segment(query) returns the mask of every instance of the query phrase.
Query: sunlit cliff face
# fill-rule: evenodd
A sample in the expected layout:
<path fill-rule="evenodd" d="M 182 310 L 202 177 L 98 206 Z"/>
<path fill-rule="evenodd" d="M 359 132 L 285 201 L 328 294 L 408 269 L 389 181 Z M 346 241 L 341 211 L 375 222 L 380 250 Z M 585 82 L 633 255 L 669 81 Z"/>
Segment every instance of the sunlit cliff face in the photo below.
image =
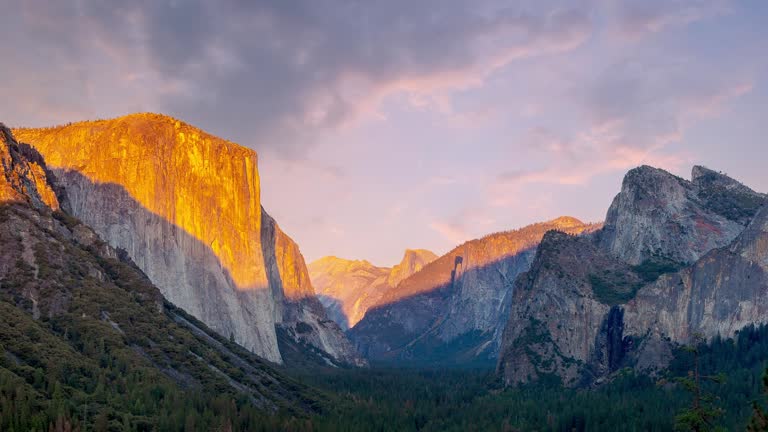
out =
<path fill-rule="evenodd" d="M 25 201 L 31 197 L 38 199 L 40 203 L 54 210 L 59 210 L 59 202 L 54 192 L 48 184 L 47 175 L 41 164 L 26 157 L 21 157 L 19 153 L 21 150 L 8 129 L 0 122 L 0 203 Z"/>
<path fill-rule="evenodd" d="M 85 122 L 45 129 L 20 129 L 13 131 L 20 142 L 29 142 L 44 156 L 48 166 L 54 169 L 74 170 L 96 183 L 121 185 L 127 193 L 147 210 L 180 228 L 211 249 L 239 289 L 266 288 L 267 281 L 259 239 L 261 227 L 260 189 L 256 152 L 207 134 L 184 123 L 165 116 L 153 114 L 136 114 L 113 120 Z"/>
<path fill-rule="evenodd" d="M 170 117 L 153 114 L 135 114 L 111 120 L 85 122 L 44 129 L 21 129 L 16 132 L 19 142 L 26 142 L 41 153 L 66 195 L 61 207 L 91 227 L 112 246 L 123 250 L 172 303 L 188 312 L 222 335 L 227 336 L 266 359 L 276 362 L 283 361 L 276 338 L 279 329 L 298 341 L 314 346 L 338 362 L 362 364 L 338 327 L 328 324 L 323 308 L 315 297 L 300 249 L 261 207 L 256 152 L 218 138 Z"/>
<path fill-rule="evenodd" d="M 591 224 L 586 224 L 572 217 L 561 217 L 551 221 L 531 225 L 518 230 L 497 233 L 464 243 L 426 266 L 420 271 L 400 283 L 396 289 L 390 290 L 380 299 L 378 305 L 384 305 L 393 303 L 405 298 L 434 290 L 450 283 L 453 278 L 457 278 L 470 269 L 483 267 L 517 254 L 525 250 L 536 247 L 546 232 L 550 230 L 560 230 L 572 235 L 596 230 L 601 225 Z"/>

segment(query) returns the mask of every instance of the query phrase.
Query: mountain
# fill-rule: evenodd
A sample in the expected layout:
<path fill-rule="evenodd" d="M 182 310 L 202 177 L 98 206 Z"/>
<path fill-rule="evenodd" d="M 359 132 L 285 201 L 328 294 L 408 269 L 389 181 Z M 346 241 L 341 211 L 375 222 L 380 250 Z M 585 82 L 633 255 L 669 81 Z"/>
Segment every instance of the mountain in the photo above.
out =
<path fill-rule="evenodd" d="M 433 252 L 422 249 L 413 250 L 407 249 L 400 263 L 391 268 L 375 266 L 366 260 L 348 260 L 331 256 L 318 259 L 308 265 L 309 275 L 321 302 L 326 308 L 330 317 L 345 330 L 354 325 L 361 320 L 369 308 L 376 304 L 385 292 L 395 287 L 404 279 L 415 273 L 437 257 Z"/>
<path fill-rule="evenodd" d="M 324 354 L 325 362 L 363 364 L 336 324 L 327 318 L 314 293 L 299 248 L 260 206 L 260 183 L 255 152 L 211 135 L 175 119 L 157 114 L 134 114 L 115 119 L 84 122 L 43 129 L 18 129 L 14 131 L 19 141 L 27 143 L 41 154 L 68 198 L 61 206 L 89 226 L 112 247 L 124 251 L 161 291 L 168 300 L 196 317 L 218 333 L 234 340 L 263 358 L 278 363 L 283 361 L 278 340 L 305 346 Z"/>
<path fill-rule="evenodd" d="M 590 384 L 604 379 L 618 369 L 629 366 L 651 374 L 667 366 L 675 346 L 693 342 L 696 334 L 710 339 L 716 336 L 730 337 L 747 325 L 768 322 L 766 263 L 768 252 L 766 238 L 767 198 L 723 174 L 698 166 L 693 168 L 690 182 L 659 169 L 643 166 L 628 172 L 607 214 L 604 228 L 587 237 L 577 238 L 553 231 L 545 235 L 530 270 L 518 278 L 497 368 L 508 384 L 523 383 L 554 375 L 570 386 Z"/>
<path fill-rule="evenodd" d="M 390 287 L 397 287 L 399 283 L 419 271 L 427 265 L 438 258 L 438 256 L 429 250 L 421 249 L 407 249 L 400 263 L 394 266 L 391 270 L 387 280 Z"/>
<path fill-rule="evenodd" d="M 0 392 L 4 414 L 0 416 L 0 430 L 91 430 L 100 425 L 98 430 L 138 430 L 163 429 L 189 421 L 188 415 L 205 410 L 212 414 L 220 406 L 229 406 L 228 415 L 218 411 L 215 427 L 238 421 L 246 428 L 260 424 L 268 413 L 286 409 L 296 412 L 309 412 L 317 402 L 317 396 L 248 351 L 213 332 L 202 323 L 165 301 L 161 293 L 124 252 L 105 244 L 94 231 L 74 217 L 60 211 L 60 202 L 67 200 L 55 186 L 55 175 L 47 169 L 41 156 L 30 147 L 17 143 L 8 129 L 0 123 Z M 196 424 L 203 429 L 215 428 L 199 415 Z"/>
<path fill-rule="evenodd" d="M 482 364 L 492 363 L 497 355 L 503 329 L 509 314 L 513 282 L 518 274 L 529 268 L 537 246 L 546 231 L 558 229 L 577 234 L 595 230 L 597 225 L 585 224 L 571 217 L 562 217 L 551 221 L 532 225 L 518 230 L 498 233 L 464 243 L 426 266 L 385 293 L 378 302 L 348 334 L 363 355 L 375 362 L 432 365 L 438 364 L 455 365 Z"/>

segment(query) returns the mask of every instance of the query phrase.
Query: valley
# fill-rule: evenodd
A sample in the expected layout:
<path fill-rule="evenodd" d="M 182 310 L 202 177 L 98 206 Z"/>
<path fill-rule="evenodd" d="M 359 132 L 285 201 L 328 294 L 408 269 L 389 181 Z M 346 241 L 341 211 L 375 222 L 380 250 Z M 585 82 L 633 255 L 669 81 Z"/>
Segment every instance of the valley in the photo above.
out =
<path fill-rule="evenodd" d="M 399 265 L 379 268 L 367 261 L 326 257 L 306 265 L 298 246 L 262 208 L 255 153 L 164 115 L 135 114 L 119 118 L 43 129 L 2 129 L 0 193 L 0 306 L 3 310 L 0 337 L 0 426 L 5 430 L 385 430 L 670 430 L 687 406 L 688 392 L 679 383 L 696 363 L 705 375 L 726 374 L 729 381 L 704 386 L 717 398 L 719 425 L 742 430 L 754 412 L 751 402 L 762 398 L 762 375 L 768 353 L 768 197 L 722 174 L 696 165 L 690 181 L 646 165 L 629 171 L 603 222 L 588 223 L 566 216 L 465 242 L 441 256 L 424 249 L 406 249 Z"/>

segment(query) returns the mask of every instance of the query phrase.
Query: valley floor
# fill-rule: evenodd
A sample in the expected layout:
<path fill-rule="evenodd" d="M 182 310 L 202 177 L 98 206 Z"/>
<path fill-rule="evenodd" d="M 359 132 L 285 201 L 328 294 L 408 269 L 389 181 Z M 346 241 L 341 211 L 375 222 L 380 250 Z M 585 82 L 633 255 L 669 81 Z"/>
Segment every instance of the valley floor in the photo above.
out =
<path fill-rule="evenodd" d="M 652 379 L 646 376 L 637 376 L 627 370 L 610 383 L 595 389 L 564 389 L 555 381 L 535 386 L 515 389 L 502 389 L 493 370 L 405 370 L 383 369 L 361 370 L 329 370 L 319 374 L 315 372 L 296 375 L 305 383 L 325 391 L 329 396 L 327 411 L 311 419 L 311 430 L 320 431 L 518 431 L 542 430 L 565 431 L 669 431 L 675 429 L 675 417 L 691 404 L 691 396 L 675 379 L 687 375 L 693 364 L 692 353 L 680 350 L 665 377 Z M 709 383 L 704 389 L 714 396 L 713 404 L 724 412 L 713 423 L 728 430 L 745 430 L 752 414 L 752 403 L 764 401 L 762 379 L 768 357 L 768 327 L 744 329 L 736 340 L 716 340 L 700 349 L 701 373 L 705 375 L 725 374 L 725 381 L 720 384 Z"/>
<path fill-rule="evenodd" d="M 66 381 L 66 376 L 41 376 L 39 386 L 34 374 L 27 380 L 5 361 L 0 362 L 0 430 L 21 432 L 35 425 L 54 425 L 54 431 L 96 430 L 101 431 L 181 431 L 211 430 L 234 431 L 503 431 L 674 431 L 676 416 L 691 404 L 691 396 L 675 379 L 687 375 L 694 361 L 691 353 L 680 349 L 665 376 L 653 379 L 622 370 L 612 382 L 593 389 L 565 389 L 554 380 L 529 387 L 504 389 L 492 369 L 470 370 L 382 369 L 326 369 L 306 368 L 282 371 L 293 378 L 296 389 L 313 389 L 303 393 L 313 408 L 303 412 L 285 408 L 272 415 L 261 414 L 242 398 L 174 390 L 167 386 L 128 382 L 120 395 L 105 389 L 78 393 L 78 398 L 67 401 L 61 399 L 59 387 L 77 385 Z M 762 378 L 768 358 L 768 327 L 744 328 L 735 340 L 716 340 L 699 348 L 701 373 L 705 375 L 724 374 L 727 380 L 720 384 L 710 383 L 703 389 L 714 396 L 713 404 L 724 412 L 713 422 L 727 430 L 745 430 L 752 414 L 753 400 L 764 406 Z M 109 407 L 109 416 L 103 411 L 81 409 L 96 405 Z M 69 413 L 59 429 L 60 413 Z"/>

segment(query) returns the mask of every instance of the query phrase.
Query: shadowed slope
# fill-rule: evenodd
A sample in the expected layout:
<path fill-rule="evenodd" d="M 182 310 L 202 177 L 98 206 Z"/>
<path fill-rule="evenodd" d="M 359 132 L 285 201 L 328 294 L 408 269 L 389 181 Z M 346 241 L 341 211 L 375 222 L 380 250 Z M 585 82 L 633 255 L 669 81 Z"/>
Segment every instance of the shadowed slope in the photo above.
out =
<path fill-rule="evenodd" d="M 554 375 L 568 385 L 588 384 L 602 380 L 624 367 L 632 366 L 641 371 L 654 372 L 667 366 L 675 344 L 688 344 L 695 332 L 709 338 L 717 336 L 729 337 L 746 325 L 766 322 L 768 286 L 766 282 L 766 197 L 723 175 L 699 166 L 693 168 L 691 182 L 659 169 L 643 166 L 629 171 L 607 214 L 605 226 L 588 241 L 555 234 L 547 236 L 546 249 L 541 249 L 530 271 L 519 278 L 513 306 L 505 333 L 498 368 L 507 384 L 522 383 Z"/>
<path fill-rule="evenodd" d="M 497 354 L 503 328 L 506 321 L 515 277 L 530 266 L 535 249 L 545 232 L 551 229 L 561 229 L 574 234 L 595 230 L 599 225 L 585 224 L 573 218 L 563 217 L 552 221 L 533 225 L 514 231 L 498 233 L 465 243 L 434 261 L 384 294 L 377 305 L 348 333 L 361 352 L 373 361 L 425 364 L 434 362 L 448 364 L 492 363 Z"/>
<path fill-rule="evenodd" d="M 275 329 L 276 325 L 300 325 L 283 319 L 283 312 L 294 301 L 301 308 L 303 298 L 313 295 L 311 286 L 295 275 L 304 265 L 297 246 L 274 225 L 264 228 L 265 215 L 261 207 L 256 155 L 253 151 L 215 137 L 170 117 L 153 114 L 135 114 L 116 119 L 87 122 L 45 129 L 18 129 L 17 136 L 40 151 L 66 191 L 71 211 L 113 246 L 124 250 L 162 291 L 169 300 L 198 317 L 226 337 L 230 336 L 262 357 L 277 362 L 281 360 Z M 313 339 L 331 341 L 317 348 L 339 347 L 341 351 L 327 353 L 335 360 L 345 362 L 355 358 L 354 352 L 343 349 L 344 337 L 339 329 L 322 325 L 324 312 L 315 310 L 311 315 L 313 331 L 324 332 Z M 265 229 L 276 232 L 278 240 L 267 247 L 287 246 L 274 262 L 279 271 L 267 270 L 265 250 L 273 256 L 277 251 L 266 249 L 261 241 Z"/>
<path fill-rule="evenodd" d="M 150 425 L 164 429 L 179 423 L 187 416 L 225 404 L 230 410 L 205 419 L 222 425 L 236 420 L 239 429 L 252 428 L 264 421 L 264 414 L 284 407 L 301 413 L 315 406 L 311 393 L 241 347 L 212 332 L 205 325 L 165 301 L 157 287 L 120 251 L 107 246 L 91 229 L 66 213 L 56 212 L 40 199 L 52 190 L 41 157 L 20 148 L 0 125 L 6 139 L 0 145 L 0 159 L 14 161 L 0 167 L 0 177 L 14 180 L 0 199 L 0 379 L 4 386 L 4 409 L 14 406 L 35 410 L 31 420 L 28 412 L 14 410 L 14 416 L 0 416 L 2 424 L 16 430 L 45 430 L 55 422 L 89 430 L 98 422 L 133 429 L 145 429 Z M 202 428 L 214 427 L 209 423 L 199 423 Z M 7 392 L 11 382 L 15 391 Z M 38 168 L 28 169 L 33 162 Z"/>
<path fill-rule="evenodd" d="M 368 310 L 377 303 L 384 293 L 398 285 L 402 280 L 419 271 L 426 265 L 438 257 L 430 251 L 422 249 L 407 249 L 400 263 L 392 268 L 378 267 L 364 260 L 348 260 L 335 257 L 325 257 L 310 263 L 309 268 L 310 276 L 323 304 L 329 312 L 330 317 L 336 321 L 341 327 L 346 329 L 360 321 Z"/>

